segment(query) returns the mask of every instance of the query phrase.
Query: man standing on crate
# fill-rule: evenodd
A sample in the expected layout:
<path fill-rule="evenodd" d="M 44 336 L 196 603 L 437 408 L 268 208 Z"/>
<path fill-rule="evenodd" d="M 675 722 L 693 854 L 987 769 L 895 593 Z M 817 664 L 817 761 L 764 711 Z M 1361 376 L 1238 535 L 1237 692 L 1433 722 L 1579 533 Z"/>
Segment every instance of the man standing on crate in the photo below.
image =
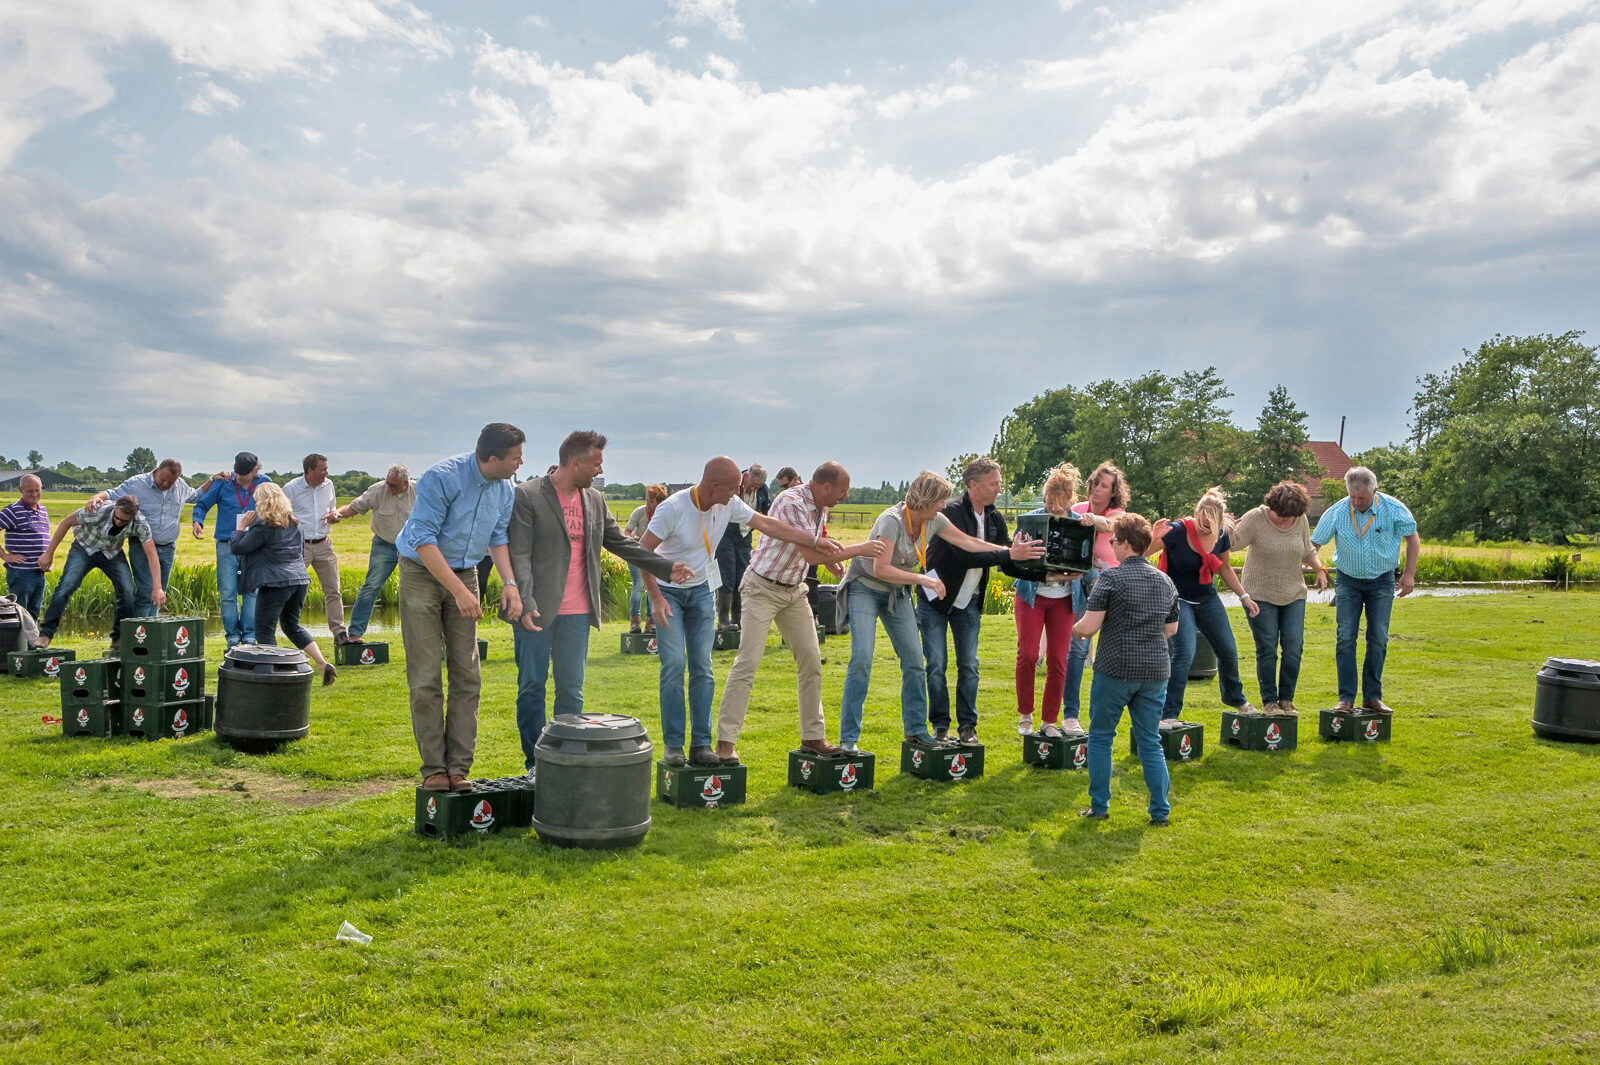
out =
<path fill-rule="evenodd" d="M 807 595 L 805 578 L 808 565 L 836 562 L 859 556 L 876 558 L 884 552 L 887 542 L 873 539 L 834 554 L 811 545 L 823 543 L 827 510 L 848 496 L 850 474 L 837 462 L 826 462 L 816 468 L 809 483 L 799 483 L 780 493 L 769 509 L 769 518 L 805 534 L 808 541 L 798 544 L 766 536 L 755 549 L 740 589 L 749 626 L 743 629 L 737 656 L 726 683 L 719 714 L 717 754 L 724 762 L 737 762 L 736 743 L 747 713 L 755 676 L 765 651 L 769 626 L 776 621 L 796 663 L 801 748 L 826 757 L 843 753 L 843 749 L 828 743 L 821 699 L 821 662 L 814 617 Z"/>
<path fill-rule="evenodd" d="M 1382 680 L 1393 600 L 1413 592 L 1420 544 L 1416 521 L 1404 503 L 1377 490 L 1377 476 L 1368 468 L 1356 465 L 1344 475 L 1348 497 L 1332 505 L 1322 515 L 1311 538 L 1317 547 L 1334 542 L 1336 626 L 1336 660 L 1339 710 L 1350 711 L 1354 706 L 1359 678 L 1363 709 L 1389 716 L 1394 711 L 1382 699 Z M 1356 648 L 1363 611 L 1367 625 L 1364 661 L 1358 678 Z M 1395 577 L 1401 542 L 1405 547 L 1404 570 Z"/>
<path fill-rule="evenodd" d="M 737 629 L 741 626 L 742 606 L 740 591 L 741 581 L 750 561 L 752 546 L 752 528 L 748 522 L 731 521 L 717 545 L 716 557 L 721 581 L 717 594 L 718 627 Z M 754 513 L 765 515 L 770 507 L 769 491 L 766 484 L 766 468 L 756 463 L 740 474 L 739 497 Z"/>
<path fill-rule="evenodd" d="M 482 429 L 474 451 L 446 459 L 427 470 L 417 482 L 415 505 L 399 536 L 400 610 L 412 725 L 421 760 L 423 787 L 433 791 L 471 791 L 468 777 L 475 753 L 480 685 L 476 622 L 482 615 L 476 565 L 487 553 L 504 583 L 500 606 L 504 619 L 514 623 L 521 615 L 521 599 L 509 560 L 507 532 L 516 492 L 509 481 L 522 462 L 524 432 L 508 423 L 491 423 Z M 443 673 L 447 663 L 450 674 L 447 704 Z"/>
<path fill-rule="evenodd" d="M 70 514 L 59 523 L 45 551 L 38 559 L 40 570 L 47 573 L 52 568 L 54 552 L 68 529 L 76 529 L 63 571 L 40 625 L 39 649 L 49 646 L 69 602 L 91 569 L 99 569 L 110 579 L 115 592 L 117 614 L 133 617 L 135 587 L 133 577 L 123 553 L 123 543 L 131 538 L 140 541 L 153 579 L 152 598 L 155 608 L 164 605 L 166 597 L 159 580 L 160 569 L 150 526 L 141 514 L 139 500 L 130 494 L 118 499 L 115 505 L 92 514 L 86 507 Z M 112 632 L 111 654 L 120 653 L 119 633 Z"/>
<path fill-rule="evenodd" d="M 1013 543 L 1004 517 L 994 505 L 1002 489 L 1002 473 L 996 460 L 986 456 L 971 460 L 961 473 L 966 493 L 945 505 L 942 512 L 955 529 L 996 546 L 992 552 L 970 553 L 939 537 L 928 548 L 926 569 L 942 581 L 946 594 L 932 599 L 916 589 L 916 614 L 921 633 L 928 689 L 929 721 L 935 741 L 946 740 L 951 721 L 947 672 L 948 656 L 947 631 L 954 642 L 957 668 L 956 710 L 959 740 L 963 743 L 977 743 L 978 639 L 991 565 L 1016 578 L 1026 575 L 1012 567 L 1013 560 L 1040 558 L 1045 544 L 1021 536 Z"/>
<path fill-rule="evenodd" d="M 372 539 L 366 578 L 353 605 L 345 643 L 362 643 L 378 596 L 398 564 L 397 539 L 416 502 L 415 482 L 410 479 L 408 467 L 398 463 L 389 467 L 384 480 L 372 484 L 356 499 L 337 510 L 338 519 L 344 520 L 362 513 L 371 512 Z"/>
<path fill-rule="evenodd" d="M 159 584 L 164 589 L 169 587 L 176 545 L 181 532 L 181 520 L 184 507 L 200 498 L 201 490 L 190 486 L 182 479 L 182 466 L 177 460 L 169 458 L 161 461 L 155 470 L 129 477 L 112 490 L 98 492 L 90 498 L 84 509 L 92 513 L 111 500 L 127 495 L 134 495 L 140 502 L 140 514 L 150 526 L 159 563 Z M 127 558 L 135 583 L 135 613 L 129 616 L 148 617 L 155 614 L 152 576 L 144 552 L 137 542 L 129 538 Z M 119 633 L 122 616 L 114 618 L 113 633 Z M 212 476 L 212 482 L 221 479 L 224 475 L 219 473 Z"/>
<path fill-rule="evenodd" d="M 349 642 L 345 624 L 337 555 L 329 539 L 332 526 L 341 520 L 337 507 L 335 488 L 328 476 L 328 461 L 325 455 L 313 453 L 302 459 L 303 475 L 288 482 L 283 489 L 290 503 L 303 538 L 303 560 L 307 569 L 315 572 L 323 592 L 325 617 L 336 646 Z"/>
<path fill-rule="evenodd" d="M 682 582 L 694 576 L 687 565 L 669 560 L 642 547 L 624 533 L 593 482 L 602 472 L 606 437 L 594 431 L 574 431 L 560 444 L 557 468 L 546 477 L 530 479 L 517 487 L 508 534 L 510 559 L 521 601 L 520 622 L 513 626 L 518 679 L 516 713 L 526 770 L 534 770 L 535 748 L 546 721 L 546 692 L 553 661 L 556 716 L 583 712 L 583 687 L 590 629 L 601 626 L 601 548 L 662 580 Z"/>
<path fill-rule="evenodd" d="M 236 454 L 233 475 L 215 479 L 200 492 L 191 514 L 193 534 L 197 540 L 202 537 L 206 516 L 214 506 L 217 512 L 214 535 L 216 543 L 216 575 L 225 640 L 230 649 L 241 642 L 253 642 L 255 630 L 254 615 L 256 597 L 254 592 L 240 594 L 239 585 L 240 560 L 231 552 L 231 540 L 239 515 L 254 509 L 254 494 L 257 486 L 271 480 L 261 473 L 258 457 L 249 451 Z"/>
<path fill-rule="evenodd" d="M 37 562 L 50 540 L 51 530 L 47 508 L 41 502 L 42 482 L 39 477 L 29 473 L 19 480 L 20 499 L 0 509 L 0 530 L 4 530 L 4 550 L 0 552 L 0 559 L 4 564 L 8 590 L 33 619 L 39 619 L 44 604 L 45 574 Z"/>

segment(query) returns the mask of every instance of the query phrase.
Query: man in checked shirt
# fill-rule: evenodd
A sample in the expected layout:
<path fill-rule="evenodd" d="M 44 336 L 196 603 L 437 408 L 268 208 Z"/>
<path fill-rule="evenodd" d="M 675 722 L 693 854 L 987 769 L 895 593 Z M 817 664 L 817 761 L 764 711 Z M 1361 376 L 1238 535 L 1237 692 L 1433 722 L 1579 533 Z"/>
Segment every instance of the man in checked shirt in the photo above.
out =
<path fill-rule="evenodd" d="M 842 753 L 842 749 L 827 742 L 821 698 L 821 658 L 805 578 L 811 564 L 826 564 L 840 574 L 839 563 L 857 556 L 878 557 L 888 545 L 875 539 L 843 549 L 837 556 L 816 548 L 764 536 L 754 550 L 739 589 L 743 604 L 743 633 L 738 654 L 726 683 L 719 715 L 717 755 L 732 760 L 772 621 L 776 622 L 796 661 L 801 748 L 823 756 Z M 789 487 L 774 500 L 768 512 L 769 518 L 810 534 L 816 543 L 822 543 L 828 508 L 845 499 L 850 487 L 850 475 L 840 464 L 829 461 L 817 467 L 809 482 Z"/>

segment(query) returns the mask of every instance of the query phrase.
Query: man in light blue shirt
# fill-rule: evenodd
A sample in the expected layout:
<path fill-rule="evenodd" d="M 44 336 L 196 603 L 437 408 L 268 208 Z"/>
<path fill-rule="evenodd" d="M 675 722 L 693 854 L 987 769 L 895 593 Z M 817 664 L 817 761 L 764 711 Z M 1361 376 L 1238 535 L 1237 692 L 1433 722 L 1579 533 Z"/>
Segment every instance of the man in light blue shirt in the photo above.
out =
<path fill-rule="evenodd" d="M 1408 508 L 1394 497 L 1378 492 L 1376 476 L 1370 469 L 1357 465 L 1344 475 L 1348 497 L 1332 505 L 1321 517 L 1311 538 L 1317 546 L 1334 542 L 1336 626 L 1336 662 L 1339 690 L 1338 709 L 1353 710 L 1357 693 L 1356 643 L 1364 609 L 1367 621 L 1366 644 L 1360 679 L 1363 708 L 1386 715 L 1394 712 L 1382 699 L 1382 678 L 1393 598 L 1412 593 L 1420 544 L 1416 522 Z M 1405 545 L 1405 564 L 1397 585 L 1394 574 L 1402 540 Z"/>
<path fill-rule="evenodd" d="M 176 459 L 163 459 L 154 471 L 131 476 L 114 489 L 94 494 L 84 509 L 91 513 L 110 500 L 132 495 L 139 500 L 141 514 L 150 526 L 159 566 L 159 587 L 169 588 L 176 542 L 180 534 L 184 507 L 198 498 L 202 490 L 190 486 L 182 480 L 182 466 Z M 127 555 L 135 583 L 135 617 L 154 616 L 151 572 L 142 549 L 130 539 Z M 120 632 L 121 616 L 115 618 L 113 632 Z M 220 480 L 224 474 L 213 475 L 212 481 Z"/>
<path fill-rule="evenodd" d="M 482 613 L 475 566 L 487 553 L 505 585 L 500 604 L 503 617 L 515 623 L 522 609 L 506 546 L 515 493 L 509 480 L 522 463 L 523 431 L 507 423 L 492 423 L 481 430 L 475 451 L 447 459 L 428 469 L 416 483 L 416 500 L 396 542 L 400 560 L 399 606 L 413 729 L 420 755 L 424 788 L 435 791 L 471 791 L 468 779 L 475 751 L 480 680 L 476 625 Z M 446 704 L 443 668 L 448 662 L 449 692 Z"/>

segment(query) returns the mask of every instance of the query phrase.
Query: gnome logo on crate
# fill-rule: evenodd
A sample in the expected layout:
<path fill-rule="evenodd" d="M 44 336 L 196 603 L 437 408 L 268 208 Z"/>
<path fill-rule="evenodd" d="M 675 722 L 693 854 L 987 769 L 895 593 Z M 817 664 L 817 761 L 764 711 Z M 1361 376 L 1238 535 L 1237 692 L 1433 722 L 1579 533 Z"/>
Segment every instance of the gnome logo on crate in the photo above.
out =
<path fill-rule="evenodd" d="M 474 808 L 470 821 L 470 827 L 480 832 L 486 831 L 494 824 L 494 817 L 491 805 L 488 800 L 481 800 Z"/>
<path fill-rule="evenodd" d="M 179 668 L 174 674 L 172 687 L 175 694 L 181 697 L 186 693 L 190 685 L 190 679 L 186 668 Z"/>
<path fill-rule="evenodd" d="M 136 666 L 133 679 L 136 686 L 142 686 L 145 682 L 145 673 L 142 666 Z"/>
<path fill-rule="evenodd" d="M 1264 738 L 1269 749 L 1276 749 L 1282 740 L 1282 735 L 1281 730 L 1278 724 L 1274 722 L 1269 724 L 1265 732 Z M 1237 718 L 1234 726 L 1237 731 Z"/>
<path fill-rule="evenodd" d="M 77 713 L 77 722 L 80 727 L 87 727 L 89 723 L 89 715 L 86 707 L 80 707 Z"/>
<path fill-rule="evenodd" d="M 147 638 L 147 629 L 141 624 L 136 626 L 134 631 L 135 641 L 140 644 L 145 643 Z"/>
<path fill-rule="evenodd" d="M 179 707 L 172 717 L 172 730 L 174 734 L 180 736 L 185 733 L 189 725 L 187 714 L 185 708 Z"/>
<path fill-rule="evenodd" d="M 46 660 L 43 672 L 46 677 L 55 677 L 59 676 L 61 659 L 57 657 L 53 656 Z"/>
<path fill-rule="evenodd" d="M 803 780 L 809 780 L 812 769 L 812 764 L 810 760 L 802 760 L 800 767 L 801 776 Z"/>
<path fill-rule="evenodd" d="M 670 791 L 672 784 L 672 772 L 669 770 L 663 770 L 663 788 Z"/>
<path fill-rule="evenodd" d="M 1086 745 L 1080 744 L 1075 748 L 1074 755 L 1074 766 L 1081 769 L 1086 763 Z"/>
<path fill-rule="evenodd" d="M 1049 752 L 1049 745 L 1048 741 L 1040 741 L 1037 746 L 1037 751 L 1038 757 L 1042 760 L 1048 758 Z"/>
<path fill-rule="evenodd" d="M 1238 735 L 1241 730 L 1241 722 L 1239 716 L 1234 716 L 1231 721 L 1231 730 L 1233 734 Z M 1276 725 L 1271 727 L 1276 730 Z"/>
<path fill-rule="evenodd" d="M 177 631 L 174 637 L 174 648 L 180 652 L 187 650 L 190 644 L 190 638 L 186 626 L 180 626 Z"/>
<path fill-rule="evenodd" d="M 1178 748 L 1180 759 L 1187 759 L 1191 756 L 1193 751 L 1191 738 L 1189 734 L 1185 733 L 1181 738 Z"/>
<path fill-rule="evenodd" d="M 363 648 L 360 654 L 359 660 L 361 664 L 373 664 L 375 657 L 372 648 Z"/>
<path fill-rule="evenodd" d="M 426 806 L 427 817 L 431 821 L 435 819 L 437 812 L 437 807 L 436 798 L 429 796 Z"/>
<path fill-rule="evenodd" d="M 1375 720 L 1368 721 L 1365 727 L 1365 735 L 1368 740 L 1373 740 L 1377 739 L 1379 732 L 1378 722 Z"/>
<path fill-rule="evenodd" d="M 839 781 L 841 789 L 846 790 L 853 789 L 857 782 L 856 766 L 852 763 L 847 763 L 843 769 L 840 776 Z"/>
<path fill-rule="evenodd" d="M 912 764 L 914 768 L 920 768 L 923 761 L 923 752 L 920 750 L 915 750 L 912 754 Z"/>
<path fill-rule="evenodd" d="M 144 724 L 144 712 L 142 707 L 136 706 L 132 716 L 133 726 L 142 728 Z"/>
<path fill-rule="evenodd" d="M 719 776 L 714 775 L 707 778 L 701 792 L 701 796 L 705 801 L 708 808 L 717 806 L 724 793 Z"/>
<path fill-rule="evenodd" d="M 949 773 L 952 779 L 961 779 L 967 773 L 967 767 L 966 756 L 962 752 L 955 755 L 950 764 Z"/>
<path fill-rule="evenodd" d="M 87 671 L 80 665 L 75 671 L 74 677 L 77 684 L 81 685 L 87 683 Z"/>
<path fill-rule="evenodd" d="M 1337 733 L 1341 732 L 1343 719 L 1336 715 L 1331 718 L 1330 729 L 1333 733 Z"/>
<path fill-rule="evenodd" d="M 650 654 L 658 654 L 658 643 L 656 638 L 652 636 L 647 643 L 647 649 Z"/>

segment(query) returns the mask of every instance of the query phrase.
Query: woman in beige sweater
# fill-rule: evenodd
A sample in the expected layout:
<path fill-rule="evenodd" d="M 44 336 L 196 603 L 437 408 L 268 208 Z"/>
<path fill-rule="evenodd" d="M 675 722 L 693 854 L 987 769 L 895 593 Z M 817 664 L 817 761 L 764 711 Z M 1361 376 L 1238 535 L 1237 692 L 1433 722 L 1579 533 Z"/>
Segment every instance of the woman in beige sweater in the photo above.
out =
<path fill-rule="evenodd" d="M 1263 504 L 1245 514 L 1236 524 L 1231 541 L 1233 547 L 1248 548 L 1242 574 L 1243 587 L 1260 608 L 1258 613 L 1248 618 L 1256 646 L 1256 664 L 1263 710 L 1266 714 L 1298 715 L 1293 700 L 1302 658 L 1306 591 L 1302 567 L 1314 568 L 1319 590 L 1327 587 L 1326 572 L 1311 541 L 1307 517 L 1308 495 L 1303 487 L 1285 480 L 1266 493 Z"/>

